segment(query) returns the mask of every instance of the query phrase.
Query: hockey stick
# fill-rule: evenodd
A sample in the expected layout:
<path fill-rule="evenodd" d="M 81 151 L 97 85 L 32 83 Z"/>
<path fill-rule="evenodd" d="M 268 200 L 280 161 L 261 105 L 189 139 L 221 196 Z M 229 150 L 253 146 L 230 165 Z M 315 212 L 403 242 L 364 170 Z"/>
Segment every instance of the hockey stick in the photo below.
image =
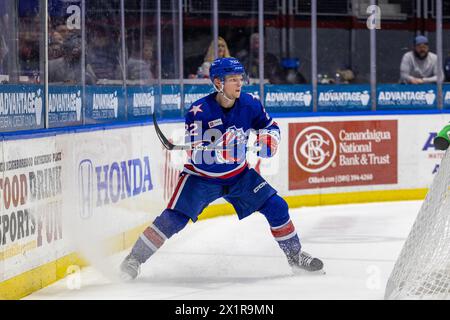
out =
<path fill-rule="evenodd" d="M 170 151 L 175 150 L 203 150 L 201 151 L 208 150 L 213 150 L 216 148 L 212 148 L 212 147 L 199 145 L 194 147 L 190 145 L 176 145 L 170 142 L 165 136 L 159 126 L 156 119 L 156 114 L 154 111 L 153 116 L 153 123 L 158 137 L 161 142 L 166 149 Z"/>
<path fill-rule="evenodd" d="M 201 151 L 212 150 L 224 150 L 221 148 L 214 148 L 214 146 L 205 146 L 199 145 L 195 146 L 187 145 L 176 145 L 170 142 L 165 136 L 157 123 L 156 114 L 154 111 L 152 116 L 155 129 L 157 135 L 162 144 L 166 149 L 170 151 L 175 150 L 197 150 Z M 261 147 L 248 147 L 246 148 L 250 151 L 257 152 L 261 150 Z"/>
<path fill-rule="evenodd" d="M 186 145 L 175 145 L 168 140 L 164 135 L 159 126 L 156 119 L 156 112 L 153 112 L 153 122 L 155 129 L 156 132 L 159 139 L 163 145 L 167 150 L 189 150 L 193 149 L 190 146 Z"/>

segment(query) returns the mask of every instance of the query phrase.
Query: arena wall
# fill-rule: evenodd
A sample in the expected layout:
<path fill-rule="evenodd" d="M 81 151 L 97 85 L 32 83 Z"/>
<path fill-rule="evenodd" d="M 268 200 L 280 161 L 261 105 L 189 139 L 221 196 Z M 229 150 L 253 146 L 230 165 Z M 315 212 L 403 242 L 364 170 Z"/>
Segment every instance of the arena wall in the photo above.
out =
<path fill-rule="evenodd" d="M 175 187 L 186 156 L 180 151 L 165 151 L 159 142 L 151 124 L 141 124 L 128 127 L 107 127 L 99 129 L 67 129 L 39 135 L 16 135 L 1 141 L 0 180 L 0 299 L 18 299 L 42 288 L 100 257 L 104 257 L 129 247 L 149 222 L 163 210 Z M 282 132 L 282 142 L 278 153 L 273 159 L 259 159 L 253 154 L 248 155 L 248 162 L 265 177 L 293 207 L 363 202 L 423 199 L 444 153 L 435 150 L 432 142 L 437 130 L 450 120 L 450 114 L 393 115 L 277 118 Z M 221 199 L 202 212 L 201 219 L 233 213 L 233 208 Z M 167 123 L 162 125 L 163 131 L 176 143 L 183 142 L 184 126 L 180 123 Z"/>

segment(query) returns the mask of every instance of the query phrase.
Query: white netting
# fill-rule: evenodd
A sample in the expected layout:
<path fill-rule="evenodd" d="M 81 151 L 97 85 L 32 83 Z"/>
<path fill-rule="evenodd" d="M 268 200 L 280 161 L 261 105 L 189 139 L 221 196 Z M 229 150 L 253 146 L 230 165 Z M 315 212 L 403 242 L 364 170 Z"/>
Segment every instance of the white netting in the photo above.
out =
<path fill-rule="evenodd" d="M 424 202 L 387 283 L 385 294 L 385 299 L 450 299 L 450 154 L 448 150 L 443 159 Z"/>

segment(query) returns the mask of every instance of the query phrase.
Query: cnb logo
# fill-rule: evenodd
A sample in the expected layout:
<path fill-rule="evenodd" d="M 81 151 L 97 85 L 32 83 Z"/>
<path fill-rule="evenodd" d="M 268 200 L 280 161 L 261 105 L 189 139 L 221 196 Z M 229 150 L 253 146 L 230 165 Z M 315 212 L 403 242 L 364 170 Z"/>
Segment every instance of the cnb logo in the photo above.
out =
<path fill-rule="evenodd" d="M 293 150 L 295 160 L 298 166 L 306 172 L 315 173 L 323 171 L 331 165 L 336 155 L 336 142 L 332 134 L 325 128 L 318 126 L 311 126 L 302 130 L 297 136 L 294 143 Z"/>
<path fill-rule="evenodd" d="M 91 218 L 93 211 L 93 166 L 91 160 L 85 159 L 80 162 L 78 172 L 78 181 L 79 191 L 80 207 L 81 209 L 80 214 L 81 218 L 86 219 Z"/>

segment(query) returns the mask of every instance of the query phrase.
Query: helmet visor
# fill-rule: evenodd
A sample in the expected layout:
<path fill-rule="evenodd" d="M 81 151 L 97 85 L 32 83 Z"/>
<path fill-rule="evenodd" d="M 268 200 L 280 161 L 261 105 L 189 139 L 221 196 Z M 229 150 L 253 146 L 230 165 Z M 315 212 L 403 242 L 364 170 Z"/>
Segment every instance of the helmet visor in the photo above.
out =
<path fill-rule="evenodd" d="M 229 74 L 225 76 L 224 81 L 225 82 L 229 82 L 234 83 L 241 82 L 243 86 L 244 85 L 248 85 L 249 83 L 249 78 L 247 74 L 245 73 L 239 73 L 237 74 Z"/>

